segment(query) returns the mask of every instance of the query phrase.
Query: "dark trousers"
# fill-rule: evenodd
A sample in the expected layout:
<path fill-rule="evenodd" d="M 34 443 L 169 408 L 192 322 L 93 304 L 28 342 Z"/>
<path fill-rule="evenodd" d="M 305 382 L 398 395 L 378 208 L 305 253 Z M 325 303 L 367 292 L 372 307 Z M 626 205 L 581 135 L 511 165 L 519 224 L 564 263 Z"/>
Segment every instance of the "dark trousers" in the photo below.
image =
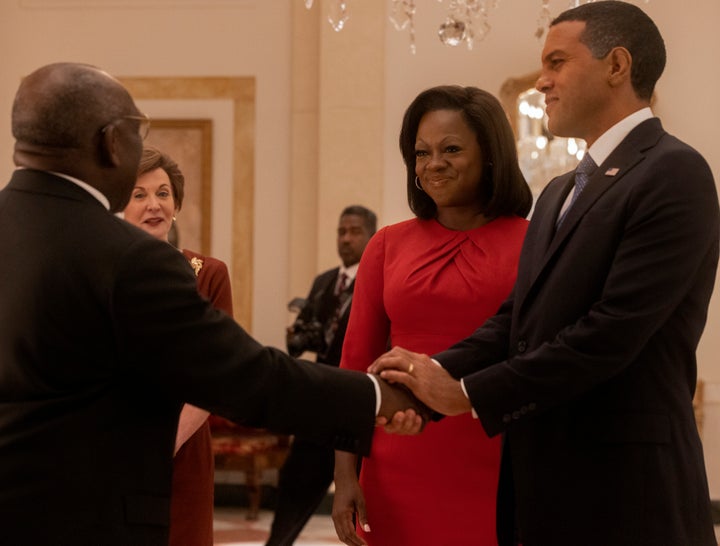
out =
<path fill-rule="evenodd" d="M 278 498 L 270 536 L 265 546 L 291 546 L 324 498 L 333 479 L 334 469 L 334 450 L 297 439 L 295 439 L 291 447 L 290 452 L 279 474 L 278 491 Z"/>

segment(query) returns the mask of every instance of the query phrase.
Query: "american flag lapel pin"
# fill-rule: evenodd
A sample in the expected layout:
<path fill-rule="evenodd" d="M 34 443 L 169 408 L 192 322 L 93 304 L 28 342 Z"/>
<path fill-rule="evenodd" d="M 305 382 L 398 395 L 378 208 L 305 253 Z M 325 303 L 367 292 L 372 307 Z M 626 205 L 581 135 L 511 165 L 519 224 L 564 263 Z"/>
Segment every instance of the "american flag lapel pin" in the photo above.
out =
<path fill-rule="evenodd" d="M 606 176 L 615 176 L 619 172 L 619 168 L 615 167 L 608 169 L 605 173 Z"/>

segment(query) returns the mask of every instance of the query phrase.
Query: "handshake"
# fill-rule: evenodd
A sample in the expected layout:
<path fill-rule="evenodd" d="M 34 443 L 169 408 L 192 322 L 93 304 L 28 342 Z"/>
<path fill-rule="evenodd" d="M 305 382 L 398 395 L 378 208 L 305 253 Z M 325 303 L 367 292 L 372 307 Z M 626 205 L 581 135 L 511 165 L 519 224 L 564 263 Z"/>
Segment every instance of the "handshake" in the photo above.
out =
<path fill-rule="evenodd" d="M 396 347 L 380 357 L 368 368 L 368 372 L 377 376 L 381 391 L 381 404 L 380 411 L 376 419 L 376 425 L 384 427 L 387 432 L 399 434 L 418 434 L 430 419 L 434 411 L 447 415 L 456 415 L 471 411 L 472 407 L 459 381 L 426 355 L 413 352 Z"/>
<path fill-rule="evenodd" d="M 399 434 L 419 434 L 431 417 L 432 410 L 414 396 L 410 389 L 399 383 L 393 384 L 376 375 L 377 381 L 380 386 L 381 400 L 380 410 L 376 420 L 376 426 L 383 426 L 387 432 Z"/>

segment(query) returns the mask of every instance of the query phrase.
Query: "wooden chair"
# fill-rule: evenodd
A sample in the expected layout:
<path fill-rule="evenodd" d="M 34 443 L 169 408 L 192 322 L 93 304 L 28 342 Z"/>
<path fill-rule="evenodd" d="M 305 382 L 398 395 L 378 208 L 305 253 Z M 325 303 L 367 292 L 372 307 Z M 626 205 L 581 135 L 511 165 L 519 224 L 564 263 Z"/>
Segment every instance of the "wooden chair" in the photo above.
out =
<path fill-rule="evenodd" d="M 212 447 L 216 469 L 239 471 L 244 472 L 249 496 L 249 506 L 246 520 L 258 520 L 261 500 L 261 490 L 263 471 L 270 469 L 279 469 L 286 459 L 290 443 L 290 437 L 275 434 L 263 429 L 258 429 L 237 425 L 221 417 L 211 415 L 210 420 Z"/>

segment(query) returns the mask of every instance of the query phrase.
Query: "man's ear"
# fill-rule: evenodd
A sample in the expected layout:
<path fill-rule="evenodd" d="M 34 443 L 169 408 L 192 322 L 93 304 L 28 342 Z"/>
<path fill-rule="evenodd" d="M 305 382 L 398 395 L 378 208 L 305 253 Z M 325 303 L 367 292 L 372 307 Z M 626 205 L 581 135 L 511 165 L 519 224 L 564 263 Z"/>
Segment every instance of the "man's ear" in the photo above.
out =
<path fill-rule="evenodd" d="M 116 126 L 111 124 L 104 128 L 101 134 L 100 144 L 100 159 L 106 166 L 116 167 L 120 164 L 119 145 L 119 135 Z"/>
<path fill-rule="evenodd" d="M 623 47 L 614 47 L 606 57 L 608 64 L 608 83 L 613 87 L 617 87 L 625 82 L 630 82 L 632 62 L 632 57 L 629 51 Z"/>

